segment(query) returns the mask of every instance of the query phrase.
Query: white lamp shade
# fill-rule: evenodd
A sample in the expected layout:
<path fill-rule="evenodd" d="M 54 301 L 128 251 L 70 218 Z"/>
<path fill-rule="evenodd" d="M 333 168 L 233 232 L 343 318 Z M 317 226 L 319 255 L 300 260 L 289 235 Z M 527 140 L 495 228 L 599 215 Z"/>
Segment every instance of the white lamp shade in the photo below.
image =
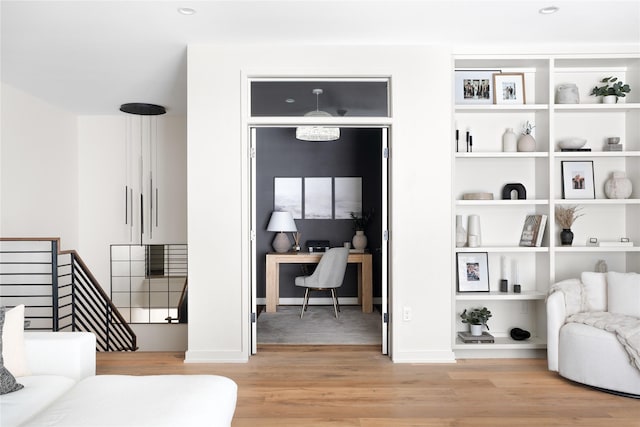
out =
<path fill-rule="evenodd" d="M 334 141 L 340 139 L 340 128 L 335 127 L 315 126 L 299 126 L 296 130 L 296 138 L 300 140 L 309 141 Z M 317 110 L 306 113 L 304 117 L 332 117 L 329 113 Z"/>
<path fill-rule="evenodd" d="M 271 216 L 269 223 L 267 227 L 267 231 L 278 232 L 296 232 L 297 230 L 294 220 L 290 212 L 286 211 L 274 211 Z"/>

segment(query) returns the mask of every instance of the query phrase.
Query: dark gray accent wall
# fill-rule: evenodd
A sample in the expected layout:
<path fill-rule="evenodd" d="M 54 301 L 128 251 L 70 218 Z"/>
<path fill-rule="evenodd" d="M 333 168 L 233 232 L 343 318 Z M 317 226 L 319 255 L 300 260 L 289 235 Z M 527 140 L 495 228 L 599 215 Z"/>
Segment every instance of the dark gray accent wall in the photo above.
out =
<path fill-rule="evenodd" d="M 374 296 L 381 296 L 381 279 L 380 250 L 382 238 L 381 208 L 382 204 L 382 130 L 373 128 L 342 128 L 340 140 L 332 142 L 312 142 L 300 141 L 295 138 L 295 128 L 258 128 L 256 139 L 256 205 L 257 225 L 256 235 L 257 253 L 257 297 L 265 297 L 265 254 L 273 251 L 271 244 L 276 233 L 265 231 L 273 209 L 274 177 L 362 177 L 362 200 L 364 212 L 375 211 L 365 233 L 368 238 L 368 250 L 373 253 L 374 266 L 373 271 Z M 316 220 L 295 219 L 297 227 L 302 234 L 302 245 L 308 240 L 322 239 L 330 241 L 331 246 L 342 246 L 345 241 L 351 241 L 354 233 L 352 220 Z M 296 265 L 280 265 L 280 297 L 303 297 L 303 289 L 294 287 L 295 276 L 310 274 L 314 266 Z M 357 297 L 357 271 L 355 265 L 348 265 L 343 286 L 338 292 L 339 297 Z M 304 245 L 302 250 L 308 250 Z"/>

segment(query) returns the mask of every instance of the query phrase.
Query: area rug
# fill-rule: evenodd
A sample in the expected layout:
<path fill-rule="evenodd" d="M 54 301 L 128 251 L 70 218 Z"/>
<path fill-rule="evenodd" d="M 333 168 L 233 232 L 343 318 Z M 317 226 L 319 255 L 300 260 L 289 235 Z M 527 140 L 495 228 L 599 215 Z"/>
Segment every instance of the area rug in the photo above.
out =
<path fill-rule="evenodd" d="M 300 317 L 300 306 L 278 306 L 278 311 L 274 313 L 263 312 L 258 316 L 257 325 L 257 344 L 345 344 L 374 345 L 382 343 L 381 336 L 382 332 L 380 312 L 375 311 L 371 313 L 363 313 L 360 306 L 342 306 L 337 320 L 334 315 L 333 306 L 310 306 L 302 319 Z"/>

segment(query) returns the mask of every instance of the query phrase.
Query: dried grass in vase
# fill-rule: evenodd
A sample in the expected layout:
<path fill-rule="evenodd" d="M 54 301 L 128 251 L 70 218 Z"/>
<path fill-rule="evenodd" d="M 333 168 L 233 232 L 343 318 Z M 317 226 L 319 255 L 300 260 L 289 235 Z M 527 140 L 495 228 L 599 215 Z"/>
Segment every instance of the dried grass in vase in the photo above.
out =
<path fill-rule="evenodd" d="M 579 217 L 583 216 L 583 214 L 579 212 L 582 208 L 574 205 L 565 207 L 563 206 L 557 206 L 555 212 L 555 217 L 557 222 L 562 229 L 570 229 L 573 224 Z"/>

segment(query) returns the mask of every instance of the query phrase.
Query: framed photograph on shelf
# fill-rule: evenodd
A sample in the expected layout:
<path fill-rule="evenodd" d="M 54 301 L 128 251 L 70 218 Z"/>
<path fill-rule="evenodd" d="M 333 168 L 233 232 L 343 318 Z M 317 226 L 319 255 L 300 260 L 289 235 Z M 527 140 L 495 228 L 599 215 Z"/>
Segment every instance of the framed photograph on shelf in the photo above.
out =
<path fill-rule="evenodd" d="M 493 104 L 493 84 L 492 77 L 494 73 L 499 73 L 499 70 L 455 70 L 455 104 Z"/>
<path fill-rule="evenodd" d="M 595 199 L 594 174 L 593 161 L 561 161 L 563 199 Z"/>
<path fill-rule="evenodd" d="M 493 73 L 494 104 L 509 104 L 513 105 L 524 104 L 526 103 L 525 92 L 524 73 Z"/>
<path fill-rule="evenodd" d="M 488 256 L 486 252 L 479 252 L 477 253 L 457 253 L 457 272 L 458 292 L 489 292 Z"/>

